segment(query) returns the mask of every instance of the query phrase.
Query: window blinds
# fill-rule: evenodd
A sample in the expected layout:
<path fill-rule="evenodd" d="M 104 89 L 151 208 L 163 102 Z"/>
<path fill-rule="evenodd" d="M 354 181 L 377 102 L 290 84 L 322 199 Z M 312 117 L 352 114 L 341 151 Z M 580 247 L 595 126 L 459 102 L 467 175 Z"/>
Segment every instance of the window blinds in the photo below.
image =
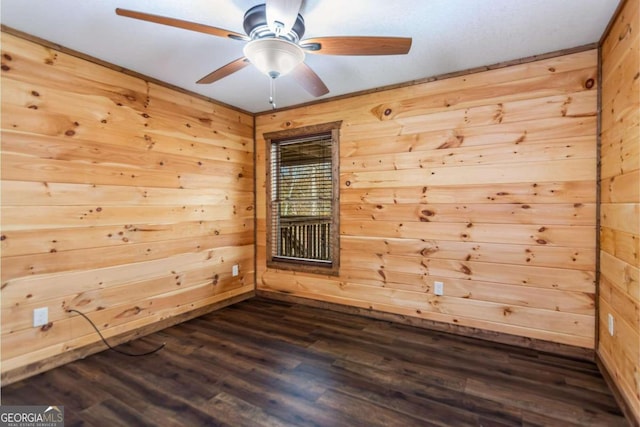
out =
<path fill-rule="evenodd" d="M 331 227 L 333 204 L 332 147 L 332 136 L 330 131 L 322 134 L 301 138 L 277 141 L 272 141 L 271 148 L 271 219 L 272 253 L 277 258 L 326 263 L 331 263 Z"/>

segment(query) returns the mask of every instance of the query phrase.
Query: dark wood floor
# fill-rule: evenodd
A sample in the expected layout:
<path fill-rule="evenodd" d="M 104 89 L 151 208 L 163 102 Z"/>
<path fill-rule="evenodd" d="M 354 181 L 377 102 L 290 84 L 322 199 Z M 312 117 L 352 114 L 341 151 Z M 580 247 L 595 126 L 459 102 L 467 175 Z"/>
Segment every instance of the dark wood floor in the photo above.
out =
<path fill-rule="evenodd" d="M 293 304 L 260 299 L 252 299 L 119 347 L 131 351 L 144 351 L 166 341 L 166 348 L 151 356 L 134 358 L 107 351 L 3 388 L 2 404 L 29 404 L 64 405 L 66 425 L 125 426 L 147 425 L 318 426 L 622 426 L 627 424 L 594 364 L 478 340 Z"/>

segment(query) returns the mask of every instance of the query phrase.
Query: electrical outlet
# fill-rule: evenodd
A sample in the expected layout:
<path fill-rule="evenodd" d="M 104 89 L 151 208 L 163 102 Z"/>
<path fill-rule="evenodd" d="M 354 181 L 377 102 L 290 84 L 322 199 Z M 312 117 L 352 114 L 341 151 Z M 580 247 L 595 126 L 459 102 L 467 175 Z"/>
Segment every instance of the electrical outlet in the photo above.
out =
<path fill-rule="evenodd" d="M 614 335 L 614 318 L 612 314 L 608 314 L 608 331 L 611 337 L 612 336 Z"/>
<path fill-rule="evenodd" d="M 436 295 L 440 295 L 440 296 L 444 294 L 444 283 L 442 282 L 437 281 L 435 282 L 434 283 L 434 294 Z"/>
<path fill-rule="evenodd" d="M 237 265 L 233 265 L 232 268 L 232 276 L 235 277 L 239 275 L 239 266 Z"/>
<path fill-rule="evenodd" d="M 48 324 L 48 309 L 47 307 L 43 307 L 41 308 L 37 308 L 33 310 L 33 327 L 39 327 Z"/>

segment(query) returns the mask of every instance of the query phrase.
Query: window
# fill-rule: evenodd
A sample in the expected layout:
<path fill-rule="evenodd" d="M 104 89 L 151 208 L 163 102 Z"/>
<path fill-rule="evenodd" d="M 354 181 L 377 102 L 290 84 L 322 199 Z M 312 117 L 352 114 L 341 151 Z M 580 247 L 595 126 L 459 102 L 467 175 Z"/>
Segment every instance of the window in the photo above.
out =
<path fill-rule="evenodd" d="M 339 264 L 339 193 L 338 189 L 339 129 L 341 122 L 335 122 L 326 124 L 279 132 L 264 134 L 267 145 L 267 263 L 269 267 L 326 274 L 338 274 Z"/>

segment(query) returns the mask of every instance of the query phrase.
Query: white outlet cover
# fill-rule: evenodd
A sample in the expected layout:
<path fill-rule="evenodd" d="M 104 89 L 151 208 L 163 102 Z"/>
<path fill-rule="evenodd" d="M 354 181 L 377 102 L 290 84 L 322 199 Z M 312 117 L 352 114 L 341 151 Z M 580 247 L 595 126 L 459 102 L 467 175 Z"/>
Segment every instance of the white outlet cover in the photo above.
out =
<path fill-rule="evenodd" d="M 608 331 L 611 336 L 615 335 L 614 334 L 614 318 L 612 314 L 608 314 Z"/>
<path fill-rule="evenodd" d="M 232 276 L 234 276 L 234 277 L 239 275 L 239 266 L 237 265 L 233 265 L 232 270 Z"/>
<path fill-rule="evenodd" d="M 444 286 L 443 282 L 436 281 L 435 283 L 434 281 L 434 294 L 436 295 L 440 295 L 440 296 L 444 294 Z"/>
<path fill-rule="evenodd" d="M 39 327 L 48 324 L 48 308 L 46 307 L 42 307 L 44 308 L 40 308 L 34 309 L 33 314 L 33 327 Z"/>

